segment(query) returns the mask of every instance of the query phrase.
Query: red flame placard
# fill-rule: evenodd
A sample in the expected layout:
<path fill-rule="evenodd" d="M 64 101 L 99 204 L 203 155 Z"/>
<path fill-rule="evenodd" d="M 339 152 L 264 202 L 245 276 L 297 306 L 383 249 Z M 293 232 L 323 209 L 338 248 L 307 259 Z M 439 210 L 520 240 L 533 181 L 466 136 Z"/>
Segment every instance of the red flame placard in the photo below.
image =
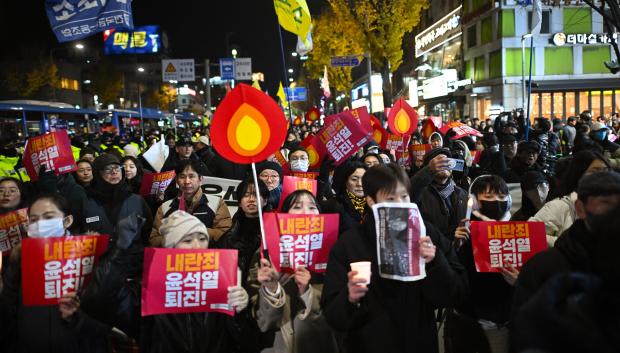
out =
<path fill-rule="evenodd" d="M 392 133 L 393 133 L 399 136 L 412 134 L 417 127 L 418 117 L 417 112 L 406 103 L 406 101 L 401 98 L 396 101 L 391 109 L 390 109 L 388 117 L 388 125 Z"/>
<path fill-rule="evenodd" d="M 373 115 L 371 115 L 370 118 L 372 130 L 372 137 L 379 146 L 383 146 L 387 142 L 388 134 L 386 130 L 382 127 L 380 121 Z"/>
<path fill-rule="evenodd" d="M 211 130 L 211 138 L 214 147 L 220 155 L 232 162 L 248 164 L 254 162 L 261 162 L 278 150 L 285 140 L 287 131 L 287 122 L 283 112 L 275 101 L 262 92 L 246 84 L 240 84 L 226 95 L 214 114 Z"/>
<path fill-rule="evenodd" d="M 306 114 L 306 122 L 313 122 L 319 120 L 320 116 L 320 112 L 318 108 L 316 107 L 312 107 Z"/>

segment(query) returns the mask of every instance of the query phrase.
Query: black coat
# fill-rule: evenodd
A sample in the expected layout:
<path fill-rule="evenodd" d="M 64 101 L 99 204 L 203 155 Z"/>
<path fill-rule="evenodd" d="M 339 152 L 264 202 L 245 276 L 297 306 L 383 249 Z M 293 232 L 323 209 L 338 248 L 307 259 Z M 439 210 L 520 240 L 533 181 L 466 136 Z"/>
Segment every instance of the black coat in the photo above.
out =
<path fill-rule="evenodd" d="M 2 352 L 47 353 L 52 352 L 83 353 L 103 353 L 108 352 L 107 336 L 112 328 L 93 319 L 81 310 L 68 322 L 62 319 L 57 305 L 51 306 L 24 306 L 22 300 L 21 255 L 21 247 L 17 247 L 11 257 L 11 265 L 7 268 L 3 280 L 3 290 L 0 296 L 0 345 Z"/>
<path fill-rule="evenodd" d="M 367 216 L 365 223 L 343 234 L 330 251 L 321 304 L 325 318 L 334 330 L 346 333 L 345 345 L 348 352 L 438 352 L 437 333 L 434 310 L 441 307 L 448 307 L 455 304 L 463 297 L 467 287 L 464 270 L 450 251 L 449 242 L 428 223 L 427 232 L 438 249 L 434 260 L 426 265 L 427 278 L 414 282 L 404 282 L 380 278 L 377 263 L 376 234 L 374 218 Z M 369 290 L 358 307 L 348 301 L 347 277 L 350 262 L 372 261 L 371 269 L 372 275 Z"/>
<path fill-rule="evenodd" d="M 591 234 L 586 227 L 584 221 L 577 219 L 574 224 L 559 237 L 554 247 L 536 255 L 524 264 L 516 284 L 515 293 L 513 303 L 513 315 L 544 285 L 546 281 L 555 275 L 568 272 L 594 272 L 595 242 L 596 236 Z"/>
<path fill-rule="evenodd" d="M 455 231 L 458 226 L 460 221 L 466 217 L 468 195 L 466 191 L 455 185 L 454 191 L 448 199 L 449 204 L 444 201 L 435 188 L 431 186 L 433 178 L 431 173 L 428 167 L 424 167 L 419 172 L 415 174 L 411 180 L 411 201 L 417 204 L 424 220 L 431 223 L 445 236 L 449 239 L 453 239 Z"/>
<path fill-rule="evenodd" d="M 321 213 L 334 213 L 339 214 L 339 234 L 342 234 L 350 229 L 356 228 L 362 222 L 363 218 L 355 209 L 351 201 L 345 195 L 341 194 L 337 196 L 321 203 Z M 366 213 L 372 213 L 372 212 L 366 205 Z"/>
<path fill-rule="evenodd" d="M 249 164 L 240 164 L 229 161 L 224 158 L 216 153 L 210 160 L 208 166 L 212 174 L 212 176 L 221 178 L 237 180 L 244 180 L 251 171 Z"/>

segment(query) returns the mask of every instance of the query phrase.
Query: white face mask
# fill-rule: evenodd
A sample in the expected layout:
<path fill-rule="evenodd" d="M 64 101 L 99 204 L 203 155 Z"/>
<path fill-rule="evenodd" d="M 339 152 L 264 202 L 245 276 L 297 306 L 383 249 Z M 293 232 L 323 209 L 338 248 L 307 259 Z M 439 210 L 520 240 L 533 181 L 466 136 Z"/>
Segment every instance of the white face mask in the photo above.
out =
<path fill-rule="evenodd" d="M 40 238 L 53 237 L 57 237 L 65 235 L 65 230 L 63 222 L 63 218 L 53 218 L 51 219 L 46 219 L 40 220 L 34 223 L 29 224 L 27 228 L 27 232 L 29 237 Z"/>
<path fill-rule="evenodd" d="M 309 160 L 305 159 L 296 159 L 298 160 L 294 160 L 290 161 L 290 167 L 291 171 L 296 172 L 307 172 L 309 165 Z"/>

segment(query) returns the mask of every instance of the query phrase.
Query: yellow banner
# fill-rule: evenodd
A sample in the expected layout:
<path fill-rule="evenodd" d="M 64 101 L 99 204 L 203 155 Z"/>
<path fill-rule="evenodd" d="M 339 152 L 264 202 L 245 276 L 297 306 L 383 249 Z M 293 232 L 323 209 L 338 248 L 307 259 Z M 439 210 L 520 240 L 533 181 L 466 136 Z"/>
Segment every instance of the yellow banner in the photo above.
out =
<path fill-rule="evenodd" d="M 311 23 L 311 19 L 309 10 L 305 0 L 274 0 L 274 6 L 280 24 L 284 29 L 297 35 L 302 38 L 307 38 L 307 35 L 310 30 Z"/>

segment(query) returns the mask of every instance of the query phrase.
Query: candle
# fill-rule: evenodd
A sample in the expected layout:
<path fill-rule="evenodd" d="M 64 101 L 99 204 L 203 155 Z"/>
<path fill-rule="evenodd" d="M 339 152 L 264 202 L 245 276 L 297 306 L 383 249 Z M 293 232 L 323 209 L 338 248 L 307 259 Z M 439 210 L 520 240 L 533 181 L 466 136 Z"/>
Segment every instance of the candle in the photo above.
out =
<path fill-rule="evenodd" d="M 467 204 L 466 219 L 470 220 L 472 211 L 474 201 L 472 197 L 470 195 L 470 199 L 469 197 Z"/>

